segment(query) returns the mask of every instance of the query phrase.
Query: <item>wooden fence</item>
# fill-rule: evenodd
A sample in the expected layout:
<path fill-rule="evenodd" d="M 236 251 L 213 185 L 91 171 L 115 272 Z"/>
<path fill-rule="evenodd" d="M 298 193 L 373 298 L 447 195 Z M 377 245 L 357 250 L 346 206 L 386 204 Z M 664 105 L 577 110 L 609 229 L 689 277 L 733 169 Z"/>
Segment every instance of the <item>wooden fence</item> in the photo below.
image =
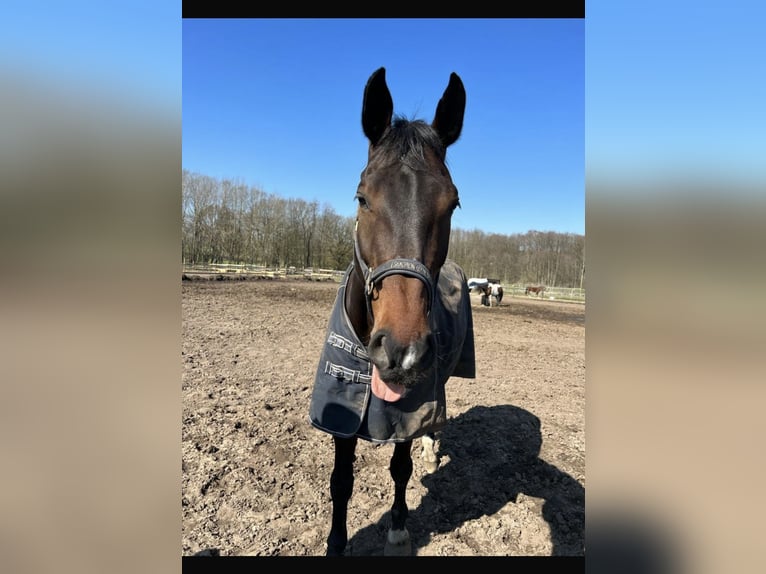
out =
<path fill-rule="evenodd" d="M 208 264 L 206 265 L 183 265 L 182 273 L 186 275 L 224 275 L 247 276 L 282 279 L 291 278 L 303 278 L 316 281 L 327 280 L 340 280 L 345 272 L 331 269 L 315 269 L 309 268 L 299 269 L 295 267 L 275 268 L 257 265 L 237 264 Z"/>
<path fill-rule="evenodd" d="M 515 284 L 508 286 L 503 286 L 505 294 L 517 297 L 526 297 L 553 300 L 559 300 L 585 302 L 585 290 L 579 288 L 557 287 L 551 287 L 545 286 L 545 290 L 542 295 L 534 294 L 525 295 L 525 290 L 528 285 L 538 286 L 535 284 L 523 283 L 525 284 Z"/>
<path fill-rule="evenodd" d="M 315 281 L 327 281 L 332 280 L 340 282 L 345 272 L 340 270 L 307 268 L 299 269 L 293 266 L 284 268 L 272 268 L 264 266 L 241 264 L 210 264 L 206 265 L 183 265 L 183 274 L 188 275 L 226 275 L 247 276 L 282 279 L 293 278 L 303 278 Z M 542 296 L 535 294 L 526 295 L 525 290 L 528 283 L 503 285 L 504 293 L 509 296 L 520 297 L 528 297 L 541 299 L 585 302 L 585 290 L 580 288 L 552 287 L 547 286 Z"/>

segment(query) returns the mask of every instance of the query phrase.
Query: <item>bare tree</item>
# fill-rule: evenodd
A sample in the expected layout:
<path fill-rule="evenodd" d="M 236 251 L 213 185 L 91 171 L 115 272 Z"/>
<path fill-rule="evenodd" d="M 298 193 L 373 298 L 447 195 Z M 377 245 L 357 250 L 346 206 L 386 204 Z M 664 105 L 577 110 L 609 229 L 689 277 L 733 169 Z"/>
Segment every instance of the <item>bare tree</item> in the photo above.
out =
<path fill-rule="evenodd" d="M 212 240 L 214 228 L 217 187 L 216 181 L 206 175 L 192 174 L 184 170 L 182 177 L 182 202 L 185 244 L 187 248 L 184 253 L 184 259 L 190 263 L 209 262 L 212 255 Z"/>
<path fill-rule="evenodd" d="M 316 251 L 319 255 L 318 267 L 342 270 L 350 263 L 353 251 L 353 234 L 354 218 L 340 216 L 330 207 L 325 205 L 319 218 L 316 240 Z"/>
<path fill-rule="evenodd" d="M 226 179 L 221 181 L 183 169 L 182 177 L 182 256 L 185 263 L 223 262 L 254 263 L 275 267 L 296 266 L 345 269 L 352 259 L 354 217 L 341 217 L 328 205 L 319 206 L 317 201 L 308 202 L 302 199 L 285 199 L 239 182 Z M 454 228 L 450 237 L 449 256 L 461 265 L 469 277 L 496 277 L 505 283 L 525 282 L 555 286 L 582 287 L 584 283 L 585 263 L 585 239 L 583 235 L 532 230 L 522 234 L 507 235 Z"/>

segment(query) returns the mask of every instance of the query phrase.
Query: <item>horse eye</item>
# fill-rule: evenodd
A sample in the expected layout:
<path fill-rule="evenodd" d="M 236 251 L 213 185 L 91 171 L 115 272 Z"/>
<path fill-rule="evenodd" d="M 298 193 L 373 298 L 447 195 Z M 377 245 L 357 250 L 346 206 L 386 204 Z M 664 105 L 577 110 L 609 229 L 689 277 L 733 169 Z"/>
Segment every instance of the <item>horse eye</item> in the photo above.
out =
<path fill-rule="evenodd" d="M 369 206 L 366 199 L 362 196 L 358 194 L 354 198 L 358 201 L 359 207 L 360 207 L 364 209 L 369 209 Z"/>

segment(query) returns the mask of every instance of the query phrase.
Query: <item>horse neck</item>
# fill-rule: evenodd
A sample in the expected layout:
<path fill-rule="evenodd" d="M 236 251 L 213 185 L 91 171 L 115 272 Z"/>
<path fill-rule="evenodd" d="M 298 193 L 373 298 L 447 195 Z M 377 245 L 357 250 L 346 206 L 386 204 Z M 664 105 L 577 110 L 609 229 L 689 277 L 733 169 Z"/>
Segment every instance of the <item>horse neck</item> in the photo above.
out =
<path fill-rule="evenodd" d="M 368 344 L 371 327 L 368 316 L 364 282 L 360 276 L 359 268 L 356 264 L 349 277 L 345 292 L 344 305 L 351 324 L 362 343 Z"/>

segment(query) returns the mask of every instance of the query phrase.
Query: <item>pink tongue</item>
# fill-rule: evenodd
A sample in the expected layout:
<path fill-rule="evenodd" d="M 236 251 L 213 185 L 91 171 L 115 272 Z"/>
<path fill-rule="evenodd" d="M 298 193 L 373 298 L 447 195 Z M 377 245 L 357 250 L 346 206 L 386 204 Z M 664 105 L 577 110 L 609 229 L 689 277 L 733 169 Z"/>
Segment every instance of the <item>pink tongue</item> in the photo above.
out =
<path fill-rule="evenodd" d="M 373 365 L 373 369 L 371 383 L 371 388 L 374 395 L 383 400 L 389 402 L 394 402 L 400 399 L 404 391 L 404 386 L 397 384 L 387 383 L 381 379 L 377 367 Z"/>

